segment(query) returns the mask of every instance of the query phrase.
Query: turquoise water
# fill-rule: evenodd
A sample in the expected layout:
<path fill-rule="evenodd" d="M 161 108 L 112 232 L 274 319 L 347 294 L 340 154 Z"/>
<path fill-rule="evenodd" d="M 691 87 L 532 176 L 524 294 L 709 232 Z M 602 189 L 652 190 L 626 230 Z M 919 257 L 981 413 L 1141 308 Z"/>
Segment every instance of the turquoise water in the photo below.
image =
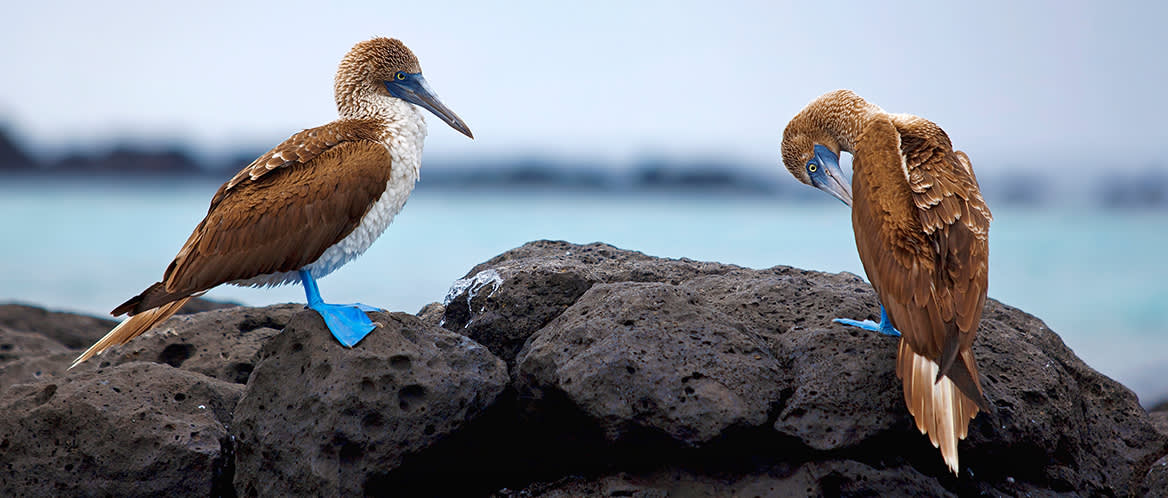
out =
<path fill-rule="evenodd" d="M 383 237 L 362 257 L 321 281 L 323 297 L 334 302 L 360 301 L 412 313 L 427 303 L 441 299 L 452 281 L 462 277 L 473 265 L 531 240 L 546 238 L 582 243 L 601 241 L 653 255 L 716 261 L 761 269 L 780 264 L 832 272 L 847 271 L 862 275 L 845 207 L 833 202 L 803 204 L 753 197 L 720 196 L 553 194 L 426 190 L 424 182 Z M 1098 211 L 996 206 L 991 234 L 990 296 L 1043 318 L 1087 363 L 1133 388 L 1147 402 L 1168 397 L 1168 263 L 1163 259 L 1168 242 L 1168 212 Z M 203 215 L 217 184 L 200 181 L 165 185 L 143 183 L 121 184 L 108 180 L 47 186 L 43 180 L 0 179 L 0 302 L 21 301 L 60 310 L 103 314 L 156 280 Z M 223 286 L 206 296 L 258 305 L 304 300 L 301 288 L 254 289 Z"/>

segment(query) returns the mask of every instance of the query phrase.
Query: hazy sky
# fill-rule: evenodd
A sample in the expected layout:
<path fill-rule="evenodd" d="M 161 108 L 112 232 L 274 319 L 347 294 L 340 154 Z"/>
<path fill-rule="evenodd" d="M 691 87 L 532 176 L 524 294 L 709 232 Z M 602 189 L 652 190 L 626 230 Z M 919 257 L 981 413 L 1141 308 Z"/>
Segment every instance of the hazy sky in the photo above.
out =
<path fill-rule="evenodd" d="M 428 157 L 566 152 L 578 158 L 622 160 L 648 153 L 685 158 L 723 155 L 764 164 L 778 163 L 778 140 L 785 123 L 814 96 L 845 86 L 891 112 L 911 112 L 938 122 L 981 169 L 1034 165 L 1056 168 L 1070 163 L 1143 168 L 1162 160 L 1168 151 L 1168 107 L 1163 91 L 1168 84 L 1168 2 L 820 2 L 381 2 L 321 2 L 14 2 L 5 6 L 0 37 L 0 118 L 41 148 L 132 137 L 191 142 L 197 150 L 214 154 L 239 146 L 271 146 L 293 132 L 335 119 L 331 82 L 338 61 L 355 42 L 379 35 L 399 37 L 416 53 L 433 88 L 476 132 L 473 143 L 432 118 Z"/>

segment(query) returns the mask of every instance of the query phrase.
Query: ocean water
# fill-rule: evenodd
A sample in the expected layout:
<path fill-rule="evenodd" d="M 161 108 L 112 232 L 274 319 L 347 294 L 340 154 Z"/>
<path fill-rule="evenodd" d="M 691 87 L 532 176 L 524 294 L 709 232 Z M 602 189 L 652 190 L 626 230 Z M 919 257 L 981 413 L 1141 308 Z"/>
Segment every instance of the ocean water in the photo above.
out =
<path fill-rule="evenodd" d="M 798 203 L 755 196 L 498 192 L 425 189 L 424 182 L 383 237 L 362 257 L 320 281 L 322 295 L 331 302 L 359 301 L 393 310 L 415 312 L 427 303 L 441 300 L 452 282 L 478 263 L 534 239 L 557 239 L 580 243 L 599 241 L 657 256 L 691 258 L 758 268 L 785 265 L 831 272 L 848 271 L 862 276 L 846 208 L 837 202 Z M 1131 387 L 1146 404 L 1168 398 L 1168 252 L 1168 213 L 1032 207 L 992 206 L 995 218 L 991 231 L 990 296 L 1042 318 L 1086 363 Z M 122 183 L 109 179 L 50 184 L 43 180 L 0 178 L 0 302 L 24 302 L 55 309 L 101 315 L 156 281 L 204 213 L 218 182 L 182 180 Z M 220 286 L 206 296 L 256 305 L 305 300 L 300 286 L 260 289 Z"/>

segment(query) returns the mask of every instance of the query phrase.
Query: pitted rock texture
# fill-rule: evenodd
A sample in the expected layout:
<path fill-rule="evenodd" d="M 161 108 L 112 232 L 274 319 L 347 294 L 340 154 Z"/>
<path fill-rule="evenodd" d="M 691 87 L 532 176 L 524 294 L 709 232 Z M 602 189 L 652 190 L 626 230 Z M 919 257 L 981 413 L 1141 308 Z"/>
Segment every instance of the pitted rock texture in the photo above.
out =
<path fill-rule="evenodd" d="M 673 439 L 691 445 L 710 441 L 734 426 L 757 426 L 766 424 L 773 401 L 780 399 L 779 390 L 790 381 L 762 338 L 747 332 L 742 324 L 717 310 L 701 306 L 701 295 L 669 284 L 649 283 L 596 284 L 573 305 L 534 337 L 518 358 L 519 391 L 537 399 L 542 389 L 558 389 L 600 423 L 610 438 L 616 439 L 631 426 L 660 430 Z"/>
<path fill-rule="evenodd" d="M 504 363 L 467 337 L 426 324 L 414 316 L 401 313 L 371 313 L 372 319 L 383 324 L 351 349 L 343 348 L 328 332 L 318 314 L 308 311 L 296 314 L 283 332 L 265 344 L 244 396 L 236 411 L 237 459 L 235 486 L 242 496 L 353 495 L 393 492 L 384 488 L 391 472 L 406 460 L 461 428 L 492 404 L 508 382 Z"/>
<path fill-rule="evenodd" d="M 1162 411 L 1151 412 L 1149 415 L 1152 423 L 1154 427 L 1167 437 L 1168 435 L 1168 410 Z"/>
<path fill-rule="evenodd" d="M 271 313 L 250 308 L 238 308 L 233 304 L 196 298 L 187 303 L 176 316 L 162 323 L 128 344 L 114 347 L 74 369 L 80 371 L 91 371 L 107 366 L 136 361 L 148 361 L 165 363 L 237 383 L 244 383 L 254 363 L 254 357 L 262 340 L 278 332 L 292 312 L 302 308 L 295 305 L 284 305 L 289 309 L 283 313 Z M 0 304 L 0 390 L 7 386 L 59 376 L 66 371 L 77 356 L 117 325 L 116 321 L 62 312 L 54 312 L 28 305 Z M 196 319 L 189 317 L 201 311 L 222 310 Z M 30 341 L 37 341 L 35 348 Z"/>
<path fill-rule="evenodd" d="M 204 496 L 215 493 L 217 480 L 230 464 L 230 440 L 227 429 L 232 409 L 242 394 L 242 386 L 153 363 L 130 363 L 90 372 L 75 372 L 55 378 L 11 387 L 0 398 L 0 486 L 4 496 Z"/>
<path fill-rule="evenodd" d="M 38 333 L 17 331 L 0 325 L 0 393 L 9 386 L 20 383 L 33 382 L 63 371 L 70 361 L 70 357 L 76 355 L 73 351 L 54 339 Z"/>
<path fill-rule="evenodd" d="M 22 304 L 9 303 L 0 305 L 0 326 L 16 331 L 37 333 L 54 340 L 71 349 L 85 349 L 102 337 L 117 324 L 118 320 L 65 312 L 50 311 L 43 308 Z M 180 315 L 238 306 L 237 304 L 194 298 L 178 311 Z"/>
<path fill-rule="evenodd" d="M 255 365 L 261 346 L 270 338 L 278 334 L 296 313 L 304 311 L 305 305 L 289 303 L 258 308 L 238 307 L 220 308 L 196 314 L 177 315 L 157 325 L 153 329 L 124 345 L 116 346 L 80 365 L 78 369 L 93 368 L 138 361 L 149 361 L 204 374 L 224 381 L 245 384 Z"/>
<path fill-rule="evenodd" d="M 473 268 L 455 294 L 412 315 L 373 313 L 384 325 L 351 350 L 339 347 L 316 314 L 297 305 L 221 310 L 174 318 L 160 328 L 69 372 L 62 369 L 112 324 L 40 311 L 46 324 L 27 319 L 37 309 L 0 308 L 0 495 L 168 495 L 624 496 L 985 495 L 1165 496 L 1168 476 L 1168 411 L 1143 411 L 1131 391 L 1085 366 L 1040 319 L 990 299 L 974 346 L 991 412 L 978 414 L 960 447 L 960 475 L 949 474 L 935 448 L 917 431 L 903 402 L 893 364 L 898 340 L 833 323 L 832 317 L 877 319 L 877 297 L 860 277 L 780 267 L 757 270 L 723 264 L 658 258 L 605 245 L 536 241 Z"/>
<path fill-rule="evenodd" d="M 585 448 L 620 448 L 628 454 L 680 455 L 681 447 L 717 453 L 741 444 L 757 451 L 751 458 L 795 463 L 857 461 L 879 470 L 908 466 L 953 493 L 1081 492 L 1087 494 L 1132 494 L 1139 490 L 1152 463 L 1168 452 L 1168 439 L 1157 431 L 1131 391 L 1087 367 L 1038 319 L 990 299 L 974 347 L 993 412 L 978 414 L 960 448 L 961 475 L 948 474 L 937 451 L 916 429 L 904 404 L 894 362 L 898 340 L 831 323 L 833 317 L 877 319 L 877 296 L 863 280 L 848 274 L 833 275 L 782 267 L 754 270 L 727 265 L 655 258 L 601 244 L 579 245 L 539 240 L 473 268 L 468 277 L 493 269 L 503 282 L 449 299 L 443 324 L 478 340 L 507 360 L 514 351 L 513 375 L 521 411 L 546 424 L 556 420 L 574 421 L 573 430 L 608 442 Z M 770 451 L 753 445 L 764 440 L 774 441 Z M 621 463 L 621 450 L 605 456 Z M 677 463 L 663 458 L 663 469 Z M 819 493 L 831 488 L 821 481 Z M 705 386 L 692 386 L 696 376 Z"/>
<path fill-rule="evenodd" d="M 495 498 L 518 498 L 537 497 L 546 498 L 607 497 L 617 496 L 647 498 L 662 498 L 676 496 L 700 498 L 745 497 L 814 496 L 954 496 L 933 479 L 909 467 L 878 469 L 853 461 L 811 462 L 798 466 L 780 465 L 763 469 L 748 475 L 711 473 L 682 468 L 671 468 L 644 474 L 619 473 L 588 478 L 572 476 L 554 482 L 536 483 L 522 490 L 502 490 L 494 494 Z"/>
<path fill-rule="evenodd" d="M 1145 496 L 1159 498 L 1168 497 L 1168 455 L 1161 458 L 1153 464 L 1146 475 L 1142 491 Z"/>
<path fill-rule="evenodd" d="M 496 270 L 504 282 L 500 288 L 488 283 L 485 289 L 471 287 L 448 302 L 442 322 L 444 327 L 468 335 L 511 364 L 528 337 L 564 311 L 596 283 L 631 282 L 677 282 L 700 274 L 724 272 L 734 267 L 712 263 L 654 258 L 637 252 L 625 251 L 603 244 L 577 245 L 564 242 L 538 241 L 507 252 L 473 268 L 467 275 L 469 279 L 487 270 Z"/>

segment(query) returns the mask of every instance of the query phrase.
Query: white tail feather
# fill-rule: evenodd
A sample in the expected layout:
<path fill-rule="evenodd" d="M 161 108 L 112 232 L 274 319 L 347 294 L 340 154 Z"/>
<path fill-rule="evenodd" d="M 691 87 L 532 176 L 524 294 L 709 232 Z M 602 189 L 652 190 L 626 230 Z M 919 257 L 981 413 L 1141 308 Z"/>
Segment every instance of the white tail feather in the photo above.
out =
<path fill-rule="evenodd" d="M 946 464 L 954 474 L 958 474 L 958 441 L 966 437 L 970 420 L 979 412 L 976 402 L 966 397 L 948 377 L 937 378 L 939 366 L 936 362 L 918 354 L 902 339 L 900 344 L 897 373 L 902 379 L 906 404 L 922 434 L 928 434 L 933 446 L 939 448 Z"/>

